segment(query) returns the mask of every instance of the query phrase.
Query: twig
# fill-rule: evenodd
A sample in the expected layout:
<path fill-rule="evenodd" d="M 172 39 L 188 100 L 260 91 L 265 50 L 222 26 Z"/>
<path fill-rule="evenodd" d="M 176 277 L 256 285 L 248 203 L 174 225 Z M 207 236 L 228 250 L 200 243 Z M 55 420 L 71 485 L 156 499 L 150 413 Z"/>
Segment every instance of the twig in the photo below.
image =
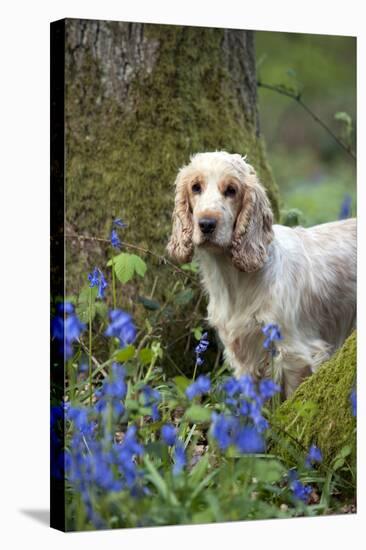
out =
<path fill-rule="evenodd" d="M 303 101 L 300 93 L 296 93 L 279 85 L 279 86 L 267 84 L 257 80 L 257 86 L 274 91 L 280 94 L 290 98 L 294 100 L 320 125 L 338 144 L 341 148 L 351 156 L 353 160 L 356 160 L 356 156 L 352 149 L 348 146 L 339 138 L 337 136 Z"/>
<path fill-rule="evenodd" d="M 163 264 L 167 265 L 175 271 L 188 278 L 189 278 L 194 285 L 198 286 L 198 282 L 187 272 L 177 266 L 169 260 L 164 256 L 156 253 L 148 249 L 123 241 L 122 246 L 142 252 L 150 255 L 158 259 Z M 97 237 L 93 237 L 84 235 L 72 234 L 68 234 L 64 236 L 69 239 L 73 239 L 81 241 L 87 240 L 90 241 L 94 241 L 110 245 L 110 240 Z"/>

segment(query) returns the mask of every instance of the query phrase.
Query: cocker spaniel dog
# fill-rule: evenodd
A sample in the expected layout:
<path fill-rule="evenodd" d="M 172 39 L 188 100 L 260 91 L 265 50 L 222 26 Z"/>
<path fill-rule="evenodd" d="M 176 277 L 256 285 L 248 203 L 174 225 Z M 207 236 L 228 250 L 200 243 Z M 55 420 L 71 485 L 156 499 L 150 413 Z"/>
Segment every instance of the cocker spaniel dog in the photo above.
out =
<path fill-rule="evenodd" d="M 351 219 L 323 224 L 308 229 L 273 225 L 273 217 L 269 201 L 253 167 L 241 155 L 222 152 L 209 152 L 194 155 L 189 164 L 180 170 L 175 183 L 176 189 L 172 234 L 168 246 L 168 252 L 176 261 L 183 263 L 191 261 L 194 251 L 199 262 L 204 287 L 208 295 L 208 322 L 216 328 L 225 348 L 225 355 L 238 377 L 247 373 L 258 379 L 271 377 L 273 367 L 276 381 L 281 384 L 285 397 L 289 396 L 306 376 L 314 372 L 344 341 L 355 325 L 356 315 L 356 220 Z M 270 323 L 279 325 L 283 338 L 276 344 L 277 352 L 273 362 L 263 345 L 265 339 L 261 328 Z"/>

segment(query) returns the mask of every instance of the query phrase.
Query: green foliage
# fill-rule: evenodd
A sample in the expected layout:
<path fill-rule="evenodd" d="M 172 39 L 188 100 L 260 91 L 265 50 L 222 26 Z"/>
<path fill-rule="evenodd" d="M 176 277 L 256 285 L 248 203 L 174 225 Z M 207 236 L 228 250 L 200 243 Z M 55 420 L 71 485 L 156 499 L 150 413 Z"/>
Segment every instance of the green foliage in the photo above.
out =
<path fill-rule="evenodd" d="M 126 283 L 130 281 L 133 277 L 136 272 L 140 277 L 144 277 L 147 267 L 145 262 L 138 256 L 134 254 L 125 253 L 121 253 L 108 261 L 107 266 L 109 267 L 114 266 L 115 273 L 117 277 L 121 283 Z"/>
<path fill-rule="evenodd" d="M 135 457 L 148 488 L 147 494 L 132 498 L 128 491 L 97 491 L 93 497 L 93 509 L 109 528 L 195 523 L 320 515 L 331 512 L 340 512 L 343 505 L 353 502 L 355 487 L 355 422 L 350 413 L 349 393 L 354 384 L 355 368 L 355 336 L 351 337 L 333 359 L 321 367 L 318 373 L 303 383 L 291 399 L 272 412 L 268 409 L 265 413 L 271 426 L 266 435 L 269 445 L 266 453 L 241 454 L 233 445 L 224 452 L 219 449 L 210 427 L 213 412 L 226 412 L 221 386 L 227 372 L 226 364 L 209 365 L 213 387 L 209 394 L 189 401 L 185 392 L 193 379 L 181 373 L 173 377 L 168 374 L 169 346 L 163 343 L 162 333 L 171 320 L 162 316 L 172 302 L 182 312 L 188 303 L 180 298 L 189 288 L 175 281 L 169 292 L 169 301 L 155 309 L 139 301 L 146 313 L 144 325 L 139 331 L 138 341 L 119 350 L 116 340 L 110 340 L 108 359 L 101 361 L 102 349 L 96 346 L 102 328 L 93 335 L 94 362 L 88 376 L 78 371 L 79 350 L 69 363 L 65 399 L 74 406 L 85 406 L 89 401 L 91 380 L 92 400 L 110 371 L 113 361 L 124 364 L 128 382 L 123 414 L 116 426 L 106 420 L 115 438 L 122 436 L 130 425 L 138 426 L 139 440 L 145 447 L 144 455 Z M 67 530 L 91 529 L 95 527 L 77 489 L 67 482 Z M 88 307 L 94 315 L 93 331 L 98 323 L 104 328 L 108 322 L 107 307 L 97 309 L 98 304 L 105 304 L 96 299 L 95 289 L 85 286 L 77 299 L 71 297 L 81 315 L 88 319 Z M 173 475 L 174 451 L 161 441 L 160 431 L 164 423 L 174 423 L 187 455 L 187 465 L 179 475 Z M 309 503 L 294 499 L 288 472 L 290 468 L 296 468 L 301 483 L 313 487 Z M 142 395 L 146 382 L 161 394 L 160 418 L 152 420 L 152 406 Z M 304 467 L 307 450 L 313 442 L 319 446 L 324 456 L 324 463 L 315 468 Z M 200 319 L 192 319 L 188 337 L 199 340 L 205 330 Z M 72 426 L 67 425 L 67 448 L 72 444 Z M 194 363 L 193 348 L 189 359 Z"/>

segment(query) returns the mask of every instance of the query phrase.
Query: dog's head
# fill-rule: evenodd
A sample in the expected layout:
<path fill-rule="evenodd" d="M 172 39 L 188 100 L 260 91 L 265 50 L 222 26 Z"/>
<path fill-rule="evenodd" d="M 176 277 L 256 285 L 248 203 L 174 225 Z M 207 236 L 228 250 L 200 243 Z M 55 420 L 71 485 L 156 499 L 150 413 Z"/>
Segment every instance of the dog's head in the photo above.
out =
<path fill-rule="evenodd" d="M 240 270 L 246 272 L 256 271 L 262 267 L 267 257 L 267 248 L 273 237 L 272 227 L 273 217 L 269 201 L 263 188 L 258 181 L 255 171 L 241 155 L 222 152 L 198 153 L 192 157 L 190 163 L 179 171 L 175 184 L 176 190 L 172 233 L 168 246 L 168 253 L 179 262 L 189 262 L 192 258 L 194 247 L 211 249 L 215 251 L 228 251 L 232 258 L 233 264 Z"/>

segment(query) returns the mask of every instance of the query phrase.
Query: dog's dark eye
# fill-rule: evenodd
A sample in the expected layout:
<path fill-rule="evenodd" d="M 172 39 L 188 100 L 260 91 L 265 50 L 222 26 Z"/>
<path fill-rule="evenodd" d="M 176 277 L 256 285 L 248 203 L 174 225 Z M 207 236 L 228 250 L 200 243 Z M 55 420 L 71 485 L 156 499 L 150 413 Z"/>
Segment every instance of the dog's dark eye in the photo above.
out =
<path fill-rule="evenodd" d="M 227 197 L 231 197 L 235 196 L 236 192 L 236 188 L 232 185 L 230 185 L 225 189 L 224 194 Z"/>
<path fill-rule="evenodd" d="M 198 194 L 201 193 L 201 187 L 200 183 L 196 183 L 195 184 L 194 183 L 192 187 L 192 191 L 194 194 Z"/>

